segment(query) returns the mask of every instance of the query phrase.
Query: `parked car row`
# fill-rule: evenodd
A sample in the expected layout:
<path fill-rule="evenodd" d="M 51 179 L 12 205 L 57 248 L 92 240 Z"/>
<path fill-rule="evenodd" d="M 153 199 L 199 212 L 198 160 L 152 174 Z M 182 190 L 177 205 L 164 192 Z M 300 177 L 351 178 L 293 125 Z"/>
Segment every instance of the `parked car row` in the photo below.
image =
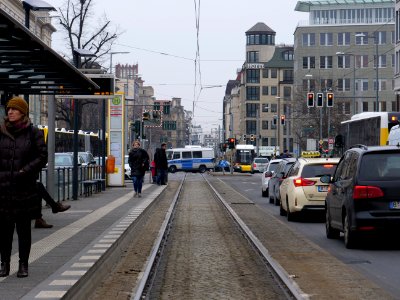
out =
<path fill-rule="evenodd" d="M 320 212 L 325 214 L 325 225 L 327 238 L 332 239 L 339 238 L 342 231 L 346 248 L 355 248 L 368 234 L 391 233 L 396 233 L 400 225 L 400 146 L 373 146 L 355 145 L 346 151 L 341 158 L 287 158 L 270 161 L 262 176 L 262 197 L 269 197 L 269 202 L 280 206 L 280 216 L 286 216 L 288 221 L 296 220 L 300 216 L 305 217 L 305 212 Z"/>

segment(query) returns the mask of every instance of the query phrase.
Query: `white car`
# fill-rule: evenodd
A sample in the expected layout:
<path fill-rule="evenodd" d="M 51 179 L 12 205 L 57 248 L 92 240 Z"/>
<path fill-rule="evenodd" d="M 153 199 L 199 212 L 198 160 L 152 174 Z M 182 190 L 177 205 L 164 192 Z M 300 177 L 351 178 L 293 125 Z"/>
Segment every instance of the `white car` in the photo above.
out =
<path fill-rule="evenodd" d="M 277 167 L 281 159 L 274 159 L 270 160 L 266 168 L 261 177 L 262 185 L 262 196 L 264 197 L 268 197 L 269 195 L 268 187 L 268 183 L 273 174 Z"/>
<path fill-rule="evenodd" d="M 125 175 L 125 179 L 131 179 L 131 169 L 128 162 L 129 156 L 130 155 L 125 155 L 124 160 L 124 165 Z"/>

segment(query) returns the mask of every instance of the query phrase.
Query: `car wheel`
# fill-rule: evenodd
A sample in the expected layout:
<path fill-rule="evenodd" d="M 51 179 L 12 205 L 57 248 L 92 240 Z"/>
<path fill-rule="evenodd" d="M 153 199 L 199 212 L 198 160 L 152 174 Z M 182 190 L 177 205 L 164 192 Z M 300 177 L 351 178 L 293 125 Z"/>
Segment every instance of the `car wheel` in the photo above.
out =
<path fill-rule="evenodd" d="M 169 169 L 170 174 L 171 173 L 175 173 L 177 169 L 176 166 L 170 166 Z"/>
<path fill-rule="evenodd" d="M 201 165 L 199 168 L 199 172 L 201 173 L 205 173 L 207 169 L 206 168 L 204 165 Z"/>
<path fill-rule="evenodd" d="M 286 213 L 287 219 L 289 222 L 294 221 L 295 217 L 294 219 L 294 213 L 291 213 L 290 210 L 288 200 L 287 198 L 286 202 L 287 208 Z"/>
<path fill-rule="evenodd" d="M 280 207 L 280 216 L 285 216 L 286 215 L 286 211 L 283 209 L 282 204 L 281 202 Z"/>
<path fill-rule="evenodd" d="M 327 207 L 325 211 L 326 220 L 325 221 L 326 235 L 328 239 L 338 239 L 340 236 L 340 232 L 339 230 L 332 227 L 330 221 L 329 213 Z"/>
<path fill-rule="evenodd" d="M 270 204 L 274 203 L 274 198 L 270 195 L 272 194 L 267 195 L 269 196 L 269 203 L 272 203 Z M 268 191 L 268 193 L 269 193 L 269 192 Z"/>
<path fill-rule="evenodd" d="M 267 191 L 268 190 L 263 191 L 265 190 L 262 190 L 262 197 L 267 197 L 268 196 Z"/>
<path fill-rule="evenodd" d="M 356 247 L 357 243 L 357 237 L 356 232 L 352 231 L 350 227 L 350 223 L 348 215 L 346 215 L 344 221 L 344 239 L 345 247 L 349 249 L 352 249 Z"/>
<path fill-rule="evenodd" d="M 277 196 L 277 194 L 274 198 L 274 204 L 277 206 L 281 205 L 280 204 L 280 200 Z"/>

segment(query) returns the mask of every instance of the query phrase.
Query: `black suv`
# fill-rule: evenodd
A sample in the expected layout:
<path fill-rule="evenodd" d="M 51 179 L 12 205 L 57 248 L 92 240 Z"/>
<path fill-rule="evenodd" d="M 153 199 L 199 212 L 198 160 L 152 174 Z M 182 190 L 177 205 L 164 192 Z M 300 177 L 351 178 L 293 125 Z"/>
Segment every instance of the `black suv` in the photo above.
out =
<path fill-rule="evenodd" d="M 381 230 L 392 230 L 396 232 L 400 229 L 400 148 L 396 146 L 372 146 L 356 145 L 346 151 L 342 157 L 332 178 L 327 174 L 321 178 L 321 182 L 330 183 L 328 193 L 325 201 L 326 215 L 326 234 L 328 239 L 339 238 L 340 232 L 344 232 L 344 240 L 346 248 L 355 248 L 362 234 L 377 232 Z"/>

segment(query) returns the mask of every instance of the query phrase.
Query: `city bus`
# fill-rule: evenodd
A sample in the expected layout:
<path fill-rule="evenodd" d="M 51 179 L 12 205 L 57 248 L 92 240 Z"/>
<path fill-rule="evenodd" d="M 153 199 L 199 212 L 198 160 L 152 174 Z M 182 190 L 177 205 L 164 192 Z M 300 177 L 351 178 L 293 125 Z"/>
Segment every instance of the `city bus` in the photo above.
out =
<path fill-rule="evenodd" d="M 91 152 L 95 156 L 100 156 L 101 142 L 99 138 L 97 133 L 89 132 L 85 132 L 79 129 L 78 134 L 78 152 Z M 67 130 L 63 128 L 55 128 L 55 152 L 73 152 L 73 140 L 74 130 Z M 48 126 L 38 125 L 38 128 L 43 131 L 43 134 L 46 142 L 47 142 L 48 130 Z"/>
<path fill-rule="evenodd" d="M 254 145 L 240 144 L 236 144 L 235 147 L 232 157 L 233 160 L 232 165 L 235 171 L 240 172 L 251 172 L 251 164 L 256 155 L 255 153 L 255 149 Z"/>
<path fill-rule="evenodd" d="M 400 112 L 365 112 L 353 115 L 350 120 L 341 122 L 341 126 L 340 133 L 343 137 L 345 149 L 356 144 L 361 144 L 369 146 L 381 146 L 387 144 L 390 129 L 394 126 L 399 124 Z"/>
<path fill-rule="evenodd" d="M 214 168 L 215 164 L 215 152 L 213 148 L 205 148 L 198 146 L 187 146 L 184 148 L 179 148 L 167 149 L 166 152 L 168 163 L 168 169 L 170 173 L 174 173 L 178 171 L 197 171 L 203 173 L 209 170 Z"/>

